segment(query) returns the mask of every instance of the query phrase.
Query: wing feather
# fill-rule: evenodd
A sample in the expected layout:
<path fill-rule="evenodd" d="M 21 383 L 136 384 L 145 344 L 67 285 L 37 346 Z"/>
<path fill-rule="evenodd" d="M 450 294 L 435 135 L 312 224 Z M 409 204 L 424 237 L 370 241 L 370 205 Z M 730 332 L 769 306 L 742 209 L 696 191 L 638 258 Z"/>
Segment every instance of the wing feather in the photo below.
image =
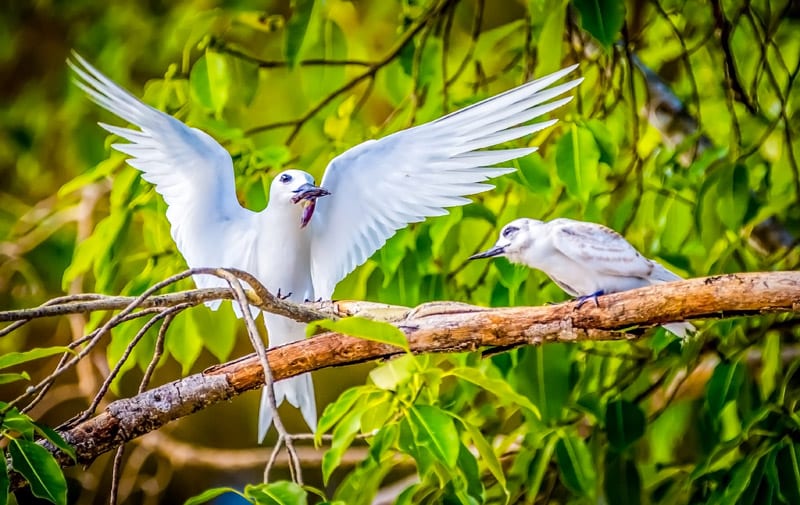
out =
<path fill-rule="evenodd" d="M 378 249 L 398 230 L 411 223 L 448 213 L 445 208 L 469 203 L 468 196 L 494 188 L 487 180 L 512 172 L 514 168 L 489 166 L 507 162 L 534 152 L 536 147 L 489 150 L 480 150 L 527 136 L 555 124 L 554 120 L 525 124 L 567 103 L 571 97 L 553 100 L 579 85 L 581 78 L 550 87 L 578 67 L 572 66 L 464 108 L 431 122 L 392 134 L 379 140 L 367 141 L 345 152 L 330 163 L 322 180 L 322 186 L 331 192 L 331 196 L 319 200 L 312 224 L 311 266 L 315 297 L 330 298 L 337 283 Z"/>
<path fill-rule="evenodd" d="M 131 157 L 127 161 L 129 165 L 142 172 L 143 179 L 154 184 L 168 205 L 167 217 L 171 225 L 171 234 L 178 248 L 190 267 L 234 267 L 252 271 L 252 258 L 242 252 L 253 239 L 253 227 L 249 225 L 254 213 L 241 207 L 236 198 L 232 160 L 226 150 L 210 136 L 144 103 L 108 78 L 79 55 L 73 52 L 74 61 L 69 59 L 68 64 L 76 75 L 76 84 L 97 104 L 135 126 L 138 130 L 100 123 L 105 130 L 129 142 L 112 144 L 113 148 Z M 218 284 L 213 277 L 195 278 L 200 288 Z M 237 247 L 233 248 L 220 247 L 221 243 Z"/>
<path fill-rule="evenodd" d="M 632 277 L 649 278 L 656 264 L 642 255 L 621 235 L 615 231 L 603 225 L 565 219 L 551 220 L 551 236 L 553 245 L 566 256 L 582 264 L 591 265 L 593 271 L 601 274 L 624 277 Z"/>

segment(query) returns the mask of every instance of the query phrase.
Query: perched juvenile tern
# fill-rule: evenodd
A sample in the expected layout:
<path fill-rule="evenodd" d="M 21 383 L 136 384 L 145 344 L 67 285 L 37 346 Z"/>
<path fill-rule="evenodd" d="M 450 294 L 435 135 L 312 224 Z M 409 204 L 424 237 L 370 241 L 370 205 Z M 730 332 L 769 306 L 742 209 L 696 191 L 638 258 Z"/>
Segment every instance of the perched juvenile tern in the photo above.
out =
<path fill-rule="evenodd" d="M 553 125 L 555 120 L 524 124 L 569 102 L 572 96 L 556 99 L 582 82 L 581 78 L 550 87 L 578 67 L 574 65 L 424 124 L 355 146 L 330 161 L 319 188 L 310 174 L 299 170 L 287 170 L 277 175 L 271 183 L 268 205 L 261 213 L 243 208 L 236 199 L 232 160 L 228 152 L 209 135 L 149 106 L 118 86 L 77 54 L 69 64 L 77 76 L 76 83 L 95 102 L 139 129 L 130 129 L 99 123 L 104 129 L 130 142 L 111 146 L 131 157 L 127 163 L 141 171 L 144 179 L 152 183 L 165 200 L 173 239 L 189 267 L 226 267 L 249 271 L 272 292 L 286 294 L 291 301 L 330 299 L 337 283 L 380 248 L 395 232 L 411 223 L 448 213 L 444 208 L 469 203 L 467 196 L 493 188 L 483 181 L 514 171 L 510 168 L 490 167 L 533 153 L 536 147 L 490 150 L 480 150 L 523 137 Z M 312 431 L 316 426 L 315 396 L 309 373 L 274 384 L 277 404 L 285 399 L 299 409 Z M 305 338 L 304 325 L 277 315 L 264 313 L 270 348 Z M 274 415 L 262 393 L 258 439 L 263 440 Z M 210 276 L 195 276 L 198 288 L 224 286 L 226 282 Z"/>
<path fill-rule="evenodd" d="M 619 233 L 603 225 L 564 218 L 555 219 L 547 222 L 521 217 L 504 226 L 494 247 L 484 252 L 473 255 L 469 259 L 475 259 L 504 256 L 510 261 L 543 271 L 562 289 L 579 300 L 579 306 L 588 299 L 593 299 L 596 304 L 598 296 L 681 279 L 678 275 L 668 270 L 658 263 L 643 256 Z M 689 331 L 695 331 L 690 322 L 664 324 L 663 328 L 684 339 Z"/>

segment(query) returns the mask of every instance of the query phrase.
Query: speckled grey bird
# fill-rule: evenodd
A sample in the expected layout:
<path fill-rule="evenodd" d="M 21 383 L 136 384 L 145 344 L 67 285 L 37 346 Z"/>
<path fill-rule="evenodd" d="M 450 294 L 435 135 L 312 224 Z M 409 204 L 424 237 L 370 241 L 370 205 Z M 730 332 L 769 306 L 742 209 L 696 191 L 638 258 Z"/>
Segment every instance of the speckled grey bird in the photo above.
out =
<path fill-rule="evenodd" d="M 642 255 L 619 233 L 603 225 L 564 218 L 559 218 L 546 222 L 521 217 L 504 226 L 496 243 L 490 250 L 469 257 L 474 259 L 504 256 L 513 262 L 543 271 L 562 289 L 582 303 L 589 299 L 597 300 L 598 296 L 681 279 L 681 277 Z M 695 329 L 689 322 L 663 324 L 665 329 L 682 338 Z"/>

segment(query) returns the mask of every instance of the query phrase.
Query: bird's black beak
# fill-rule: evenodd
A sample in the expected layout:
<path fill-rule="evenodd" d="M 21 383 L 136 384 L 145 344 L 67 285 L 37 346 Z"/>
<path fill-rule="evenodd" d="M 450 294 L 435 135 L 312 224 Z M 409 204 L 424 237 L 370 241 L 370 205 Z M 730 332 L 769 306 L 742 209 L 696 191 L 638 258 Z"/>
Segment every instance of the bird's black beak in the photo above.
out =
<path fill-rule="evenodd" d="M 301 201 L 313 201 L 320 197 L 330 195 L 330 192 L 325 189 L 309 183 L 305 183 L 297 189 L 293 191 L 294 195 L 292 198 L 292 203 L 298 203 Z"/>
<path fill-rule="evenodd" d="M 317 198 L 324 196 L 330 195 L 330 192 L 322 188 L 309 183 L 305 183 L 293 192 L 295 193 L 291 200 L 295 204 L 302 202 L 303 206 L 301 217 L 301 228 L 304 228 L 310 221 L 313 215 Z"/>
<path fill-rule="evenodd" d="M 468 260 L 472 260 L 479 259 L 488 258 L 504 254 L 506 248 L 502 246 L 496 246 L 488 250 L 474 255 L 469 257 Z"/>

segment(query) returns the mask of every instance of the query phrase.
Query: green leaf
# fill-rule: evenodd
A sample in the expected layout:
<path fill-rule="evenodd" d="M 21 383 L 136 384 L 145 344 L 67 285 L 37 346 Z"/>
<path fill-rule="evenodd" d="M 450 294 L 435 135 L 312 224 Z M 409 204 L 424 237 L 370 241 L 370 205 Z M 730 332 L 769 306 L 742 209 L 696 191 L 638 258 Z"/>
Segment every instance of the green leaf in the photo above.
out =
<path fill-rule="evenodd" d="M 563 409 L 572 391 L 571 357 L 575 349 L 565 344 L 551 344 L 544 346 L 528 347 L 521 349 L 518 364 L 513 370 L 510 376 L 514 381 L 517 390 L 529 399 L 538 409 L 541 414 L 541 420 L 547 423 L 556 421 L 561 418 Z"/>
<path fill-rule="evenodd" d="M 559 139 L 556 146 L 556 165 L 558 176 L 566 187 L 568 193 L 582 202 L 588 201 L 590 195 L 595 188 L 599 179 L 599 163 L 601 154 L 592 132 L 586 128 L 572 124 L 566 134 Z"/>
<path fill-rule="evenodd" d="M 548 48 L 538 52 L 536 75 L 544 75 L 558 70 L 561 66 L 563 59 L 564 35 L 567 13 L 567 2 L 563 0 L 548 0 L 544 1 L 529 1 L 528 4 L 531 11 L 531 20 L 534 25 L 527 29 L 534 31 L 536 23 L 544 19 L 537 45 L 541 48 Z"/>
<path fill-rule="evenodd" d="M 770 332 L 765 335 L 764 340 L 762 354 L 762 365 L 758 383 L 761 393 L 763 399 L 767 399 L 774 392 L 780 376 L 780 371 L 782 367 L 781 359 L 781 338 L 779 333 L 775 332 Z"/>
<path fill-rule="evenodd" d="M 536 454 L 535 460 L 531 462 L 530 468 L 529 489 L 527 494 L 529 502 L 533 502 L 535 497 L 539 494 L 546 472 L 549 470 L 556 444 L 560 441 L 560 438 L 554 435 L 553 432 L 543 434 L 542 439 L 543 447 Z"/>
<path fill-rule="evenodd" d="M 789 503 L 795 504 L 800 503 L 800 444 L 788 442 L 777 453 L 775 461 L 780 484 L 780 491 Z"/>
<path fill-rule="evenodd" d="M 750 486 L 752 477 L 757 468 L 761 466 L 761 474 L 758 475 L 758 481 L 763 474 L 763 462 L 764 458 L 752 457 L 754 458 L 745 458 L 736 463 L 733 467 L 730 474 L 731 478 L 728 485 L 718 489 L 716 493 L 709 502 L 709 505 L 718 504 L 722 505 L 727 504 L 736 504 L 741 503 L 740 499 L 744 493 Z"/>
<path fill-rule="evenodd" d="M 73 461 L 77 460 L 76 452 L 74 447 L 67 443 L 60 433 L 49 427 L 38 423 L 33 423 L 35 429 L 39 434 L 50 442 L 56 447 L 69 456 Z"/>
<path fill-rule="evenodd" d="M 596 477 L 592 455 L 582 439 L 573 434 L 564 434 L 558 441 L 555 448 L 556 458 L 564 484 L 576 494 L 584 496 L 591 496 L 594 490 Z"/>
<path fill-rule="evenodd" d="M 192 316 L 188 314 L 181 314 L 170 323 L 171 327 L 168 329 L 165 337 L 164 346 L 167 351 L 181 366 L 183 376 L 187 375 L 201 354 L 203 349 L 204 343 L 203 335 L 209 330 L 206 328 L 196 333 L 189 330 L 188 322 L 192 320 Z M 147 331 L 155 336 L 164 323 L 162 322 Z M 180 331 L 182 325 L 185 331 Z M 211 335 L 210 338 L 214 338 L 215 335 Z"/>
<path fill-rule="evenodd" d="M 537 193 L 546 195 L 550 193 L 552 185 L 550 171 L 545 161 L 539 153 L 535 152 L 518 160 L 519 169 L 515 174 L 528 190 Z"/>
<path fill-rule="evenodd" d="M 605 124 L 599 120 L 595 119 L 590 119 L 585 125 L 592 133 L 600 151 L 600 156 L 599 161 L 613 167 L 619 152 L 618 142 L 613 138 L 611 133 Z"/>
<path fill-rule="evenodd" d="M 9 446 L 13 468 L 23 476 L 30 484 L 32 493 L 36 496 L 48 500 L 57 505 L 67 505 L 67 484 L 61 468 L 53 456 L 48 450 L 36 443 L 27 440 L 13 439 Z"/>
<path fill-rule="evenodd" d="M 623 0 L 573 0 L 573 4 L 580 14 L 582 28 L 588 32 L 607 48 L 610 48 L 617 38 L 623 25 L 625 17 L 625 6 Z"/>
<path fill-rule="evenodd" d="M 376 463 L 380 463 L 388 453 L 391 457 L 390 449 L 394 447 L 397 442 L 399 434 L 399 425 L 396 423 L 381 426 L 376 435 L 369 440 L 370 447 L 369 452 L 370 456 Z"/>
<path fill-rule="evenodd" d="M 222 111 L 229 101 L 232 83 L 231 78 L 231 65 L 229 65 L 230 56 L 229 55 L 210 50 L 206 52 L 206 69 L 208 76 L 209 91 L 214 107 L 217 116 L 220 116 Z"/>
<path fill-rule="evenodd" d="M 448 484 L 452 485 L 456 496 L 460 498 L 460 503 L 479 503 L 484 502 L 484 486 L 480 476 L 480 471 L 477 460 L 470 450 L 469 450 L 462 442 L 459 446 L 459 451 L 457 461 L 457 467 L 461 476 L 450 480 Z"/>
<path fill-rule="evenodd" d="M 747 167 L 740 162 L 732 166 L 725 167 L 720 174 L 716 189 L 717 197 L 717 212 L 721 221 L 729 228 L 733 230 L 739 229 L 747 212 L 750 194 L 748 172 Z"/>
<path fill-rule="evenodd" d="M 454 468 L 458 457 L 460 441 L 453 419 L 438 407 L 427 405 L 416 405 L 409 410 L 407 418 L 417 445 L 426 449 L 448 468 Z"/>
<path fill-rule="evenodd" d="M 287 481 L 278 481 L 278 482 L 253 485 L 247 485 L 244 490 L 244 496 L 259 505 L 307 505 L 307 492 L 299 485 L 293 482 Z"/>
<path fill-rule="evenodd" d="M 335 402 L 328 404 L 319 420 L 315 437 L 315 444 L 321 443 L 321 436 L 332 428 L 345 414 L 349 413 L 357 401 L 364 395 L 369 393 L 369 386 L 361 386 L 351 388 L 342 393 Z"/>
<path fill-rule="evenodd" d="M 184 502 L 184 505 L 201 505 L 225 493 L 233 493 L 245 498 L 245 496 L 234 488 L 228 487 L 218 487 L 209 489 L 195 496 L 188 499 Z"/>
<path fill-rule="evenodd" d="M 496 396 L 500 402 L 517 405 L 527 410 L 534 416 L 541 419 L 541 414 L 539 410 L 529 399 L 513 390 L 509 383 L 501 379 L 491 378 L 487 376 L 479 370 L 471 367 L 459 367 L 451 370 L 447 373 L 474 384 Z"/>
<path fill-rule="evenodd" d="M 646 422 L 644 412 L 635 404 L 626 400 L 617 400 L 607 404 L 605 419 L 609 442 L 612 447 L 617 451 L 623 451 L 634 443 L 644 434 Z"/>
<path fill-rule="evenodd" d="M 306 332 L 307 335 L 312 335 L 320 329 L 336 332 L 398 347 L 408 352 L 410 350 L 408 342 L 404 333 L 394 326 L 388 323 L 376 321 L 354 316 L 341 319 L 335 321 L 331 320 L 322 320 L 309 323 Z"/>
<path fill-rule="evenodd" d="M 28 373 L 24 371 L 20 373 L 4 373 L 0 374 L 0 385 L 15 382 L 21 380 L 30 380 L 30 377 Z"/>
<path fill-rule="evenodd" d="M 55 347 L 37 348 L 21 352 L 11 352 L 0 356 L 0 369 L 9 367 L 57 354 L 69 353 L 73 353 L 73 351 L 67 347 L 63 346 L 53 346 Z"/>
<path fill-rule="evenodd" d="M 348 58 L 347 36 L 337 23 L 320 15 L 313 15 L 307 32 L 306 39 L 301 50 L 305 57 L 310 58 L 333 60 L 339 60 Z M 346 74 L 346 67 L 339 65 L 320 65 L 302 68 L 302 88 L 307 99 L 315 102 L 324 99 L 330 90 L 338 87 L 345 82 Z M 325 83 L 324 87 L 319 83 Z"/>
<path fill-rule="evenodd" d="M 613 453 L 608 453 L 606 458 L 605 467 L 605 480 L 604 487 L 606 495 L 606 502 L 611 504 L 620 505 L 640 505 L 642 501 L 641 479 L 639 473 L 633 460 L 623 454 Z"/>
<path fill-rule="evenodd" d="M 401 385 L 409 381 L 415 372 L 419 370 L 419 365 L 414 355 L 406 355 L 391 360 L 375 368 L 369 373 L 369 377 L 376 386 L 384 390 L 395 391 Z"/>
<path fill-rule="evenodd" d="M 226 361 L 232 352 L 237 340 L 237 321 L 231 310 L 212 311 L 205 307 L 199 307 L 193 310 L 182 312 L 177 318 L 184 318 L 185 330 L 182 335 L 172 331 L 167 335 L 167 339 L 176 338 L 193 337 L 198 338 L 200 344 L 210 351 L 219 361 Z M 198 354 L 191 360 L 190 367 L 197 358 Z M 192 347 L 192 352 L 197 352 L 197 348 Z M 195 346 L 198 342 L 194 342 Z"/>
<path fill-rule="evenodd" d="M 0 505 L 7 505 L 10 492 L 10 482 L 8 472 L 8 468 L 5 462 L 5 458 L 3 458 L 2 468 L 0 468 Z"/>
<path fill-rule="evenodd" d="M 726 363 L 724 362 L 717 365 L 707 386 L 706 397 L 706 404 L 712 419 L 718 421 L 720 414 L 727 403 L 735 399 L 738 395 L 744 380 L 744 370 L 741 364 L 737 363 Z"/>
<path fill-rule="evenodd" d="M 287 23 L 284 50 L 284 55 L 287 61 L 289 69 L 293 69 L 301 55 L 303 44 L 306 38 L 306 34 L 312 14 L 314 5 L 314 0 L 292 0 L 291 5 L 292 13 Z"/>
<path fill-rule="evenodd" d="M 195 62 L 191 69 L 189 78 L 190 88 L 190 94 L 193 100 L 205 108 L 211 110 L 215 110 L 215 104 L 209 79 L 209 75 L 206 55 L 203 55 Z"/>
<path fill-rule="evenodd" d="M 32 439 L 36 427 L 32 419 L 28 415 L 21 413 L 17 408 L 13 408 L 6 412 L 2 419 L 2 429 L 19 433 L 25 438 Z"/>
<path fill-rule="evenodd" d="M 322 466 L 323 480 L 327 484 L 328 480 L 333 472 L 338 466 L 344 453 L 350 446 L 361 426 L 360 419 L 369 404 L 362 399 L 362 401 L 353 406 L 349 412 L 343 417 L 334 430 L 330 449 L 323 455 Z"/>
<path fill-rule="evenodd" d="M 466 430 L 475 448 L 480 456 L 481 460 L 486 466 L 490 472 L 501 486 L 505 494 L 508 494 L 505 475 L 500 461 L 491 445 L 477 427 L 462 419 L 461 424 Z"/>

